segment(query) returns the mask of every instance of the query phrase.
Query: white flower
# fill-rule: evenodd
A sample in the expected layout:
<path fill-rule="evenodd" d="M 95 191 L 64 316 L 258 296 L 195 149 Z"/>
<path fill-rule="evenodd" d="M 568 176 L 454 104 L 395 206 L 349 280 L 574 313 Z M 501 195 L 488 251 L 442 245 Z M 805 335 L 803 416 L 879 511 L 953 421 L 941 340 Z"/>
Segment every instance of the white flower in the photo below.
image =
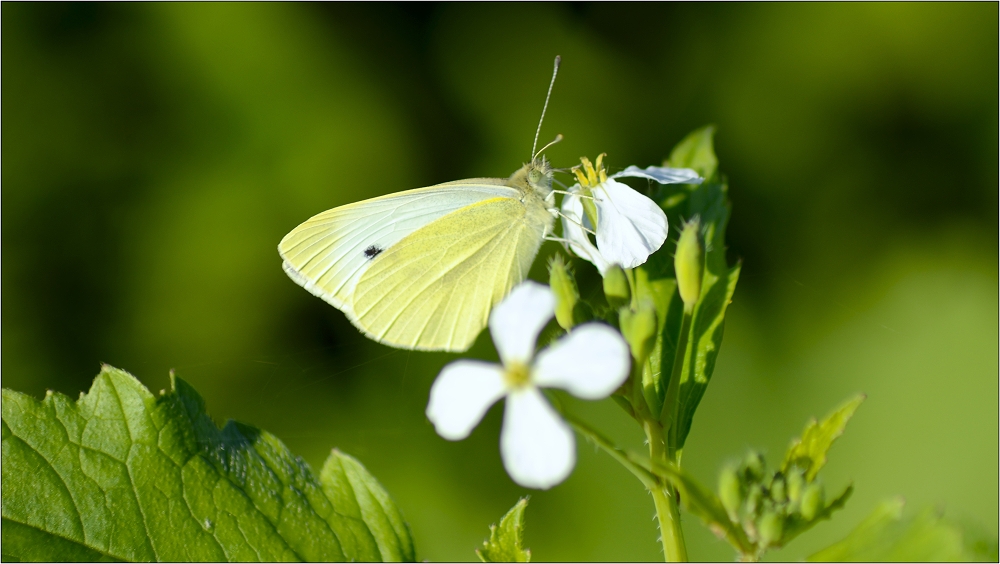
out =
<path fill-rule="evenodd" d="M 583 399 L 600 399 L 609 395 L 621 385 L 628 376 L 630 361 L 628 346 L 618 332 L 608 326 L 597 323 L 583 324 L 548 348 L 534 354 L 535 342 L 542 329 L 554 315 L 555 299 L 549 287 L 529 281 L 518 286 L 491 313 L 488 325 L 503 365 L 470 360 L 459 360 L 446 366 L 433 384 L 426 413 L 439 435 L 452 441 L 466 438 L 493 403 L 506 396 L 506 401 L 501 438 L 501 454 L 505 468 L 514 481 L 525 487 L 547 489 L 563 481 L 575 466 L 575 440 L 571 429 L 547 402 L 539 387 L 560 387 Z"/>
<path fill-rule="evenodd" d="M 585 171 L 576 170 L 579 182 L 569 189 L 571 193 L 564 198 L 562 204 L 564 238 L 570 241 L 569 245 L 574 254 L 591 262 L 604 274 L 609 267 L 616 264 L 624 268 L 634 268 L 644 263 L 651 254 L 660 248 L 666 239 L 668 231 L 667 218 L 662 209 L 650 199 L 615 179 L 626 177 L 645 178 L 662 184 L 681 183 L 699 183 L 703 181 L 694 170 L 651 166 L 643 170 L 633 165 L 609 177 L 602 166 L 603 154 L 598 157 L 595 168 L 586 157 L 581 160 Z M 596 228 L 585 210 L 585 200 L 588 196 L 592 198 L 597 223 Z M 587 235 L 587 231 L 596 232 L 596 248 Z"/>

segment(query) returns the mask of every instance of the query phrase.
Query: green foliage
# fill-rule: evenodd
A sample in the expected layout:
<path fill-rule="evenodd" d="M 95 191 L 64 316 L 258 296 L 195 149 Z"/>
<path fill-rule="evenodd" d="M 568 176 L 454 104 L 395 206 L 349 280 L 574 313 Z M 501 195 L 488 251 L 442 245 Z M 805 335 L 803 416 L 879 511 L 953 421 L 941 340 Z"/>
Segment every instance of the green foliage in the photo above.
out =
<path fill-rule="evenodd" d="M 834 441 L 842 434 L 847 423 L 866 396 L 862 394 L 850 400 L 840 407 L 820 424 L 814 419 L 809 422 L 801 437 L 793 441 L 786 454 L 782 467 L 782 472 L 789 473 L 794 466 L 805 472 L 805 476 L 808 481 L 813 480 L 819 471 L 826 464 L 826 454 Z"/>
<path fill-rule="evenodd" d="M 850 400 L 821 422 L 810 421 L 801 438 L 793 439 L 780 470 L 769 471 L 763 456 L 756 452 L 749 453 L 741 463 L 724 468 L 719 477 L 718 497 L 703 493 L 687 503 L 712 529 L 725 538 L 746 558 L 758 558 L 769 548 L 782 546 L 844 506 L 854 487 L 850 485 L 828 502 L 822 483 L 815 478 L 826 460 L 826 454 L 834 440 L 842 434 L 847 422 L 864 399 L 863 395 Z"/>
<path fill-rule="evenodd" d="M 714 151 L 714 142 L 715 125 L 708 125 L 694 131 L 677 144 L 664 164 L 666 166 L 685 168 L 691 168 L 697 171 L 703 178 L 712 179 L 717 170 L 718 160 Z"/>
<path fill-rule="evenodd" d="M 334 449 L 318 478 L 273 435 L 232 421 L 219 430 L 205 412 L 203 400 L 189 384 L 171 374 L 172 391 L 157 398 L 128 373 L 105 365 L 90 389 L 75 402 L 61 394 L 49 393 L 42 402 L 17 392 L 3 389 L 2 546 L 4 560 L 244 561 L 278 560 L 367 561 L 415 560 L 410 531 L 387 493 L 357 460 Z"/>
<path fill-rule="evenodd" d="M 740 266 L 728 267 L 725 255 L 725 230 L 730 214 L 727 183 L 717 170 L 717 162 L 712 141 L 715 127 L 709 126 L 695 131 L 677 145 L 666 162 L 669 166 L 695 168 L 707 179 L 699 185 L 670 185 L 658 187 L 654 197 L 665 210 L 670 226 L 683 226 L 696 215 L 701 220 L 701 240 L 704 245 L 704 270 L 701 280 L 700 296 L 693 309 L 684 351 L 677 350 L 684 339 L 680 339 L 685 307 L 678 295 L 661 296 L 657 303 L 665 312 L 659 345 L 660 358 L 656 365 L 661 379 L 669 379 L 677 354 L 684 355 L 678 382 L 676 414 L 670 411 L 675 406 L 664 406 L 661 419 L 670 426 L 671 441 L 678 450 L 682 449 L 691 426 L 695 411 L 710 381 L 721 344 L 726 310 L 732 298 L 739 275 Z M 677 238 L 670 238 L 642 268 L 653 281 L 670 279 L 675 287 L 674 257 L 676 253 Z"/>
<path fill-rule="evenodd" d="M 874 511 L 842 540 L 808 557 L 808 561 L 939 561 L 997 561 L 997 542 L 969 542 L 961 529 L 943 520 L 938 512 L 931 508 L 926 508 L 913 517 L 904 519 L 902 514 L 904 503 L 900 497 L 880 503 Z"/>
<path fill-rule="evenodd" d="M 528 502 L 528 498 L 522 498 L 501 520 L 499 525 L 490 525 L 490 538 L 483 542 L 483 547 L 475 550 L 477 555 L 483 562 L 530 562 L 530 550 L 523 548 L 524 511 Z"/>
<path fill-rule="evenodd" d="M 666 365 L 666 375 L 664 375 L 663 356 L 666 322 L 672 302 L 680 299 L 676 290 L 676 281 L 670 277 L 656 280 L 649 280 L 648 274 L 645 270 L 640 268 L 635 271 L 637 294 L 639 301 L 651 300 L 656 309 L 657 330 L 653 342 L 653 346 L 642 367 L 642 389 L 643 395 L 652 414 L 660 414 L 662 408 L 671 366 Z"/>

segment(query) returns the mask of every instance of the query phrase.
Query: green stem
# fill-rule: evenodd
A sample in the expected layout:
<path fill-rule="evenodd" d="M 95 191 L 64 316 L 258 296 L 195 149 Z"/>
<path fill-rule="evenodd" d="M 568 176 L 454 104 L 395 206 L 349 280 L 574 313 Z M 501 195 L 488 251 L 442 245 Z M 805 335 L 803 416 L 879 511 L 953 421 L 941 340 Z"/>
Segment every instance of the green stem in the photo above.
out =
<path fill-rule="evenodd" d="M 630 306 L 633 311 L 637 309 L 638 305 L 637 286 L 635 280 L 635 275 L 633 269 L 623 269 L 629 284 L 630 294 Z"/>
<path fill-rule="evenodd" d="M 659 488 L 649 490 L 653 498 L 659 524 L 665 560 L 669 562 L 684 562 L 688 560 L 677 500 L 677 489 L 667 481 L 659 480 Z M 653 470 L 653 475 L 662 475 L 666 467 L 673 465 L 673 460 L 669 458 L 667 445 L 664 439 L 663 428 L 657 421 L 646 421 L 643 426 L 648 439 Z"/>

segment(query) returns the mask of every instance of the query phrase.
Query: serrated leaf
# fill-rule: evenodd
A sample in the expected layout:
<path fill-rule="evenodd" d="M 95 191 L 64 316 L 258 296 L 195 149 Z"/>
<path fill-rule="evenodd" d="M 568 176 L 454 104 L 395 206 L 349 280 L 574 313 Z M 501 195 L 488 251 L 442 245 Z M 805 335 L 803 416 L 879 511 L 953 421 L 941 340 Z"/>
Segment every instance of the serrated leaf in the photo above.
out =
<path fill-rule="evenodd" d="M 664 164 L 666 166 L 681 168 L 690 168 L 696 170 L 704 179 L 712 179 L 717 169 L 718 161 L 714 149 L 714 141 L 715 125 L 708 125 L 694 131 L 677 144 Z"/>
<path fill-rule="evenodd" d="M 530 550 L 523 549 L 524 511 L 528 502 L 527 498 L 522 498 L 501 520 L 499 525 L 490 525 L 490 538 L 483 542 L 483 547 L 476 550 L 477 556 L 484 562 L 530 562 Z"/>
<path fill-rule="evenodd" d="M 840 407 L 820 423 L 814 419 L 809 422 L 800 438 L 794 439 L 787 452 L 781 470 L 787 474 L 791 466 L 796 465 L 805 471 L 806 480 L 811 482 L 826 462 L 826 454 L 833 443 L 843 432 L 847 423 L 866 396 L 862 394 L 851 399 Z"/>
<path fill-rule="evenodd" d="M 287 560 L 414 560 L 410 533 L 387 493 L 356 460 L 334 450 L 318 478 L 273 435 L 232 421 L 219 429 L 205 413 L 203 400 L 185 381 L 171 376 L 172 391 L 157 398 L 128 373 L 105 365 L 88 392 L 75 402 L 61 394 L 48 394 L 42 402 L 18 392 L 3 390 L 2 479 L 2 549 L 4 560 L 238 561 Z"/>
<path fill-rule="evenodd" d="M 966 543 L 961 530 L 955 526 L 944 521 L 939 513 L 928 507 L 910 519 L 903 519 L 903 499 L 897 498 L 882 503 L 844 539 L 808 557 L 808 561 L 980 561 L 996 560 L 995 549 L 991 552 L 977 550 Z"/>

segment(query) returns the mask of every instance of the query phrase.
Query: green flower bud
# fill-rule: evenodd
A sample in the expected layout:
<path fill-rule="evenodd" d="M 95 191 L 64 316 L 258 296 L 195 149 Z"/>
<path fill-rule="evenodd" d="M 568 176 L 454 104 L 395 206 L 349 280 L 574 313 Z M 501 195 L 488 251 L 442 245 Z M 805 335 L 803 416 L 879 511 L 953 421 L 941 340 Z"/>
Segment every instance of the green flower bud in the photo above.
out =
<path fill-rule="evenodd" d="M 579 294 L 573 274 L 562 255 L 555 254 L 549 264 L 550 286 L 556 300 L 555 316 L 559 326 L 568 331 L 575 325 L 574 312 L 579 300 Z"/>
<path fill-rule="evenodd" d="M 742 487 L 737 470 L 731 466 L 727 466 L 720 474 L 718 487 L 720 500 L 729 515 L 731 520 L 736 521 L 739 509 L 742 503 Z"/>
<path fill-rule="evenodd" d="M 704 255 L 700 237 L 700 219 L 696 216 L 687 222 L 682 229 L 676 248 L 674 264 L 678 289 L 686 311 L 691 312 L 700 296 L 704 266 Z"/>
<path fill-rule="evenodd" d="M 629 284 L 624 271 L 621 267 L 614 265 L 604 274 L 603 283 L 604 293 L 609 304 L 614 308 L 619 308 L 629 303 L 631 298 L 631 294 Z"/>
<path fill-rule="evenodd" d="M 764 477 L 765 463 L 763 457 L 760 453 L 752 451 L 747 456 L 744 462 L 744 467 L 746 470 L 748 478 L 753 481 L 760 481 Z"/>
<path fill-rule="evenodd" d="M 778 504 L 784 503 L 787 500 L 786 495 L 786 487 L 785 478 L 779 473 L 774 476 L 770 488 L 771 499 Z"/>
<path fill-rule="evenodd" d="M 793 503 L 797 503 L 801 500 L 802 491 L 805 485 L 803 474 L 797 467 L 793 467 L 786 478 L 787 486 L 787 493 L 789 500 Z"/>
<path fill-rule="evenodd" d="M 747 495 L 746 508 L 748 515 L 756 515 L 761 508 L 763 497 L 762 487 L 758 484 L 752 484 L 749 489 Z"/>
<path fill-rule="evenodd" d="M 814 519 L 819 512 L 823 509 L 824 503 L 824 489 L 820 483 L 815 482 L 808 485 L 803 491 L 800 509 L 800 513 L 806 521 L 810 521 Z"/>
<path fill-rule="evenodd" d="M 633 357 L 638 365 L 645 361 L 654 347 L 658 328 L 655 305 L 650 299 L 640 301 L 638 308 L 634 311 L 624 306 L 619 313 L 619 325 L 623 336 L 629 344 Z"/>
<path fill-rule="evenodd" d="M 764 546 L 771 546 L 780 542 L 782 537 L 784 520 L 782 516 L 775 512 L 770 512 L 763 515 L 758 523 L 758 532 L 760 543 Z"/>

